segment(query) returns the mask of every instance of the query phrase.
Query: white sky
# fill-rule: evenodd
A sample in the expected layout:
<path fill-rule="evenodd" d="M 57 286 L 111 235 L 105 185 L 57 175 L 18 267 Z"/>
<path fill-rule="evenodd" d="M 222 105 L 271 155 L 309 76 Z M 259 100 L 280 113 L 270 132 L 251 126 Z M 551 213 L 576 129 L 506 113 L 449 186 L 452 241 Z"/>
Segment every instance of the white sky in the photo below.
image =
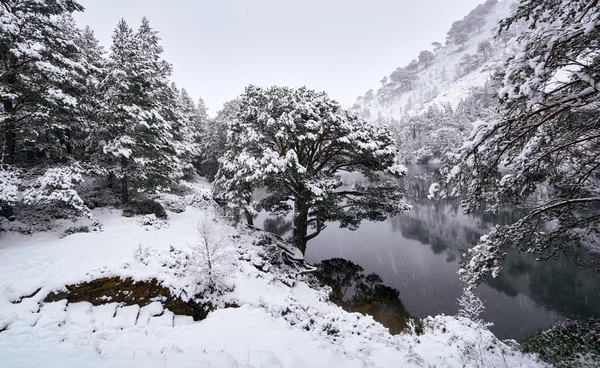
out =
<path fill-rule="evenodd" d="M 76 16 L 81 27 L 88 25 L 94 29 L 99 40 L 108 51 L 113 30 L 120 18 L 124 18 L 136 30 L 143 15 L 148 17 L 152 27 L 159 31 L 165 51 L 164 58 L 174 65 L 174 80 L 178 86 L 186 88 L 195 99 L 201 95 L 213 116 L 223 103 L 238 96 L 249 83 L 264 86 L 275 85 L 297 87 L 304 85 L 316 90 L 325 91 L 347 108 L 370 88 L 377 88 L 382 77 L 391 73 L 396 67 L 405 65 L 423 49 L 430 49 L 433 41 L 444 42 L 446 33 L 453 21 L 461 19 L 482 0 L 266 0 L 78 0 L 86 9 L 85 13 Z"/>

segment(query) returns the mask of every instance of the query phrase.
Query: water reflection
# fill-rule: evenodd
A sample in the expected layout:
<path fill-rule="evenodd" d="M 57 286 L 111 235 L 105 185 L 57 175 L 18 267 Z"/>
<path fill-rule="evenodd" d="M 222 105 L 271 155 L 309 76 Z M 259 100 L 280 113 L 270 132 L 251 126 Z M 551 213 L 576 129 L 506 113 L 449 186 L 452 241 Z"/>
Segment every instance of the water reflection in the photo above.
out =
<path fill-rule="evenodd" d="M 265 219 L 263 223 L 263 230 L 282 236 L 289 232 L 293 229 L 293 225 L 292 221 L 288 220 L 282 216 L 277 216 L 277 217 Z"/>
<path fill-rule="evenodd" d="M 383 280 L 378 275 L 373 273 L 365 275 L 362 267 L 352 262 L 339 258 L 335 258 L 322 261 L 317 266 L 315 275 L 319 282 L 333 288 L 329 299 L 347 311 L 368 314 L 388 328 L 392 334 L 399 334 L 407 327 L 407 323 L 410 317 L 400 299 L 398 290 L 394 289 L 383 284 Z"/>
<path fill-rule="evenodd" d="M 472 246 L 495 224 L 505 224 L 513 221 L 520 215 L 512 211 L 503 211 L 498 214 L 487 213 L 482 210 L 472 215 L 463 215 L 458 201 L 431 201 L 427 199 L 429 185 L 435 174 L 435 166 L 415 166 L 409 168 L 411 176 L 405 180 L 407 202 L 414 206 L 412 211 L 382 223 L 364 222 L 357 231 L 343 230 L 332 224 L 308 244 L 306 258 L 313 263 L 332 258 L 344 258 L 360 265 L 367 273 L 377 273 L 385 284 L 400 291 L 403 304 L 411 314 L 421 317 L 443 313 L 454 314 L 457 309 L 456 298 L 461 295 L 463 285 L 456 274 L 464 249 Z M 478 288 L 476 292 L 486 305 L 485 319 L 496 324 L 491 329 L 501 338 L 521 339 L 540 328 L 548 328 L 556 319 L 600 317 L 600 275 L 567 262 L 556 261 L 536 262 L 534 256 L 512 251 L 507 256 L 504 271 L 499 278 L 489 280 Z M 279 235 L 288 236 L 291 231 L 291 218 L 271 218 L 262 212 L 255 223 L 275 230 Z M 343 179 L 347 185 L 363 180 L 359 175 L 347 174 Z"/>

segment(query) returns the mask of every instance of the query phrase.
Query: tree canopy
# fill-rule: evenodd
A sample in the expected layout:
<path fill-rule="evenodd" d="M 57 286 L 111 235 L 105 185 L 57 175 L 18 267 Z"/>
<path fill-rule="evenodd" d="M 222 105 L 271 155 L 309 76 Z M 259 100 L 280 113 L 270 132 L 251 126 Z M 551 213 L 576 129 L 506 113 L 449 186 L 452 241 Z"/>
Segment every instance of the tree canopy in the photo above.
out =
<path fill-rule="evenodd" d="M 250 85 L 241 97 L 239 117 L 231 122 L 226 151 L 222 159 L 215 183 L 215 193 L 232 205 L 252 213 L 262 208 L 278 214 L 286 214 L 294 209 L 294 225 L 293 242 L 303 253 L 306 248 L 306 243 L 320 233 L 328 222 L 337 221 L 341 227 L 356 229 L 362 220 L 382 221 L 389 215 L 399 214 L 409 209 L 402 199 L 403 187 L 397 180 L 406 174 L 406 169 L 397 163 L 396 146 L 387 129 L 368 124 L 353 113 L 344 110 L 324 93 L 320 93 L 304 88 L 296 89 L 277 87 L 265 89 Z M 345 188 L 340 176 L 340 172 L 359 172 L 367 179 L 368 184 Z M 254 190 L 261 187 L 267 188 L 268 196 L 259 202 L 251 200 Z M 310 226 L 312 233 L 307 233 Z"/>

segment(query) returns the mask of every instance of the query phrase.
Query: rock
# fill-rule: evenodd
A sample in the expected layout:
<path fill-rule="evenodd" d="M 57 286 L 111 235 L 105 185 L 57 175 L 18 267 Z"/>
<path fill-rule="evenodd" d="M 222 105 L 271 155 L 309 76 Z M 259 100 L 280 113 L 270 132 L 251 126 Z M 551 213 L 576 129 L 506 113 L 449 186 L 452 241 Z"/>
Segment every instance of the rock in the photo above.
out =
<path fill-rule="evenodd" d="M 54 302 L 65 299 L 70 303 L 88 302 L 95 306 L 104 304 L 108 301 L 122 304 L 126 306 L 134 305 L 145 306 L 157 300 L 161 302 L 164 308 L 168 309 L 176 315 L 183 315 L 192 316 L 195 321 L 203 320 L 214 307 L 208 302 L 185 301 L 172 295 L 167 287 L 160 285 L 156 279 L 144 281 L 135 281 L 131 278 L 107 277 L 87 282 L 66 286 L 67 291 L 50 292 L 44 300 L 45 303 Z"/>

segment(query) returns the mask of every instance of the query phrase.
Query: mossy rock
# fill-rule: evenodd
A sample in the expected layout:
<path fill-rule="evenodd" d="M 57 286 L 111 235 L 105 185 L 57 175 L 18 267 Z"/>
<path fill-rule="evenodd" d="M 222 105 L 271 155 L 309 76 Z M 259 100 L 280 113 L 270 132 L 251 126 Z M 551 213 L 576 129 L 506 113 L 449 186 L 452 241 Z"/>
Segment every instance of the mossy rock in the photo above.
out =
<path fill-rule="evenodd" d="M 168 288 L 159 284 L 158 280 L 154 279 L 143 281 L 135 281 L 131 278 L 105 277 L 82 283 L 65 286 L 67 291 L 50 292 L 43 302 L 54 302 L 65 299 L 70 303 L 83 302 L 88 302 L 95 306 L 113 302 L 120 303 L 124 305 L 135 305 L 144 306 L 156 301 L 162 302 L 163 306 L 175 314 L 191 316 L 197 321 L 205 319 L 214 308 L 211 303 L 198 303 L 194 301 L 185 301 L 178 297 L 173 296 Z"/>

